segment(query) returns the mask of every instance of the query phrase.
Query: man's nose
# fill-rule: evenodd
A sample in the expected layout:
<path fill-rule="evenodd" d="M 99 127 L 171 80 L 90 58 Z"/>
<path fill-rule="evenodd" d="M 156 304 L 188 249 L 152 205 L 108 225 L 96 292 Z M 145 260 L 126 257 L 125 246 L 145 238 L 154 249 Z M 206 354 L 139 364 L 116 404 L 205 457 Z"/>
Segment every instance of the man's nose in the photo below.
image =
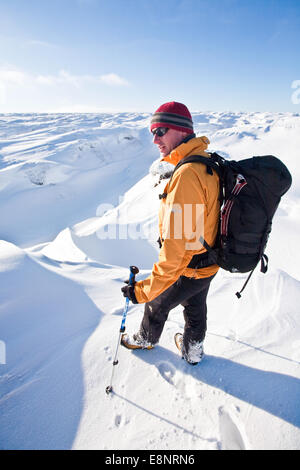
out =
<path fill-rule="evenodd" d="M 155 133 L 153 137 L 153 141 L 156 145 L 157 144 L 159 143 L 161 138 Z"/>

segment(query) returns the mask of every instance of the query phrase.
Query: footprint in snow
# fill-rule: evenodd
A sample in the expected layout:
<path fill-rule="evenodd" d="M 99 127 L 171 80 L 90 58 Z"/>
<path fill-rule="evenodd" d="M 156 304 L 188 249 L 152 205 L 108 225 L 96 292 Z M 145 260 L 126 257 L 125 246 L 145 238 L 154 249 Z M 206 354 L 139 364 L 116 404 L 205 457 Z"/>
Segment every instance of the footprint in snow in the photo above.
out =
<path fill-rule="evenodd" d="M 110 346 L 106 346 L 103 348 L 106 356 L 107 361 L 111 361 L 112 359 L 111 347 Z"/>
<path fill-rule="evenodd" d="M 122 414 L 118 414 L 115 416 L 114 423 L 116 427 L 120 427 L 126 425 L 130 423 L 130 418 L 127 418 L 121 415 Z"/>
<path fill-rule="evenodd" d="M 173 378 L 176 372 L 175 368 L 169 363 L 164 361 L 162 362 L 160 362 L 157 367 L 159 372 L 164 379 L 169 383 L 172 385 L 174 385 L 174 383 Z"/>
<path fill-rule="evenodd" d="M 116 415 L 115 418 L 115 426 L 118 427 L 120 426 L 122 420 L 122 416 L 120 415 Z"/>
<path fill-rule="evenodd" d="M 172 364 L 166 361 L 161 361 L 157 366 L 159 372 L 164 379 L 178 390 L 180 394 L 184 397 L 189 399 L 195 397 L 199 397 L 199 391 L 195 384 L 194 380 L 186 377 L 181 374 Z"/>
<path fill-rule="evenodd" d="M 239 419 L 237 409 L 233 405 L 226 407 L 219 407 L 219 428 L 221 445 L 223 450 L 250 450 L 243 424 Z"/>

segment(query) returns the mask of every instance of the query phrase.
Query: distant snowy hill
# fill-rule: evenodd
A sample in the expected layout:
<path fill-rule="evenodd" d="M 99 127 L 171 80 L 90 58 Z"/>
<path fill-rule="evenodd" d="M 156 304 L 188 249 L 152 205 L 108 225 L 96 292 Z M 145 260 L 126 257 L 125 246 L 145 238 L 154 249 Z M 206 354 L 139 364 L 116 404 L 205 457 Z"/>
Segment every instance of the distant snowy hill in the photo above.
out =
<path fill-rule="evenodd" d="M 0 449 L 300 449 L 300 253 L 298 246 L 300 223 L 300 115 L 288 113 L 199 113 L 192 114 L 197 135 L 206 135 L 211 141 L 209 149 L 236 160 L 257 155 L 272 154 L 282 159 L 292 173 L 293 185 L 282 201 L 273 221 L 273 228 L 266 252 L 270 257 L 269 270 L 264 276 L 257 268 L 240 300 L 233 295 L 242 285 L 247 275 L 226 273 L 220 270 L 212 285 L 208 301 L 208 330 L 205 346 L 205 360 L 194 368 L 180 359 L 173 340 L 174 333 L 183 329 L 182 309 L 178 307 L 171 312 L 159 345 L 153 351 L 130 352 L 120 347 L 114 382 L 115 395 L 106 396 L 105 389 L 109 382 L 124 303 L 120 290 L 128 274 L 129 265 L 136 264 L 140 269 L 139 279 L 147 276 L 157 258 L 157 224 L 158 196 L 166 183 L 158 177 L 171 168 L 161 163 L 148 129 L 150 115 L 129 113 L 113 114 L 36 114 L 0 115 Z M 138 328 L 143 312 L 143 305 L 130 305 L 127 321 L 127 332 L 133 332 Z"/>

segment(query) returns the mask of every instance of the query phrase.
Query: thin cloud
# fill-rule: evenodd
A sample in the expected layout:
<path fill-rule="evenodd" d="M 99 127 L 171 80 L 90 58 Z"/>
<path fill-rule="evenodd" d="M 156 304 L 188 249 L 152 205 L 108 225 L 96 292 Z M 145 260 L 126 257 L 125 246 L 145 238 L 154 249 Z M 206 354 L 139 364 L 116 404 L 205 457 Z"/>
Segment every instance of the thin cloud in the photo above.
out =
<path fill-rule="evenodd" d="M 88 83 L 99 84 L 104 84 L 110 86 L 128 86 L 129 82 L 115 73 L 111 73 L 99 76 L 86 74 L 80 75 L 74 75 L 65 70 L 61 70 L 55 75 L 44 75 L 46 74 L 33 75 L 16 69 L 11 67 L 12 68 L 0 68 L 0 82 L 2 86 L 6 85 L 23 85 L 27 83 L 50 86 L 62 85 L 66 84 L 74 87 L 79 88 Z"/>
<path fill-rule="evenodd" d="M 105 75 L 100 76 L 100 80 L 104 83 L 108 85 L 115 86 L 128 86 L 129 84 L 129 82 L 118 75 L 114 73 L 110 73 Z"/>
<path fill-rule="evenodd" d="M 21 71 L 11 68 L 0 68 L 0 104 L 3 104 L 7 102 L 7 89 L 9 86 L 20 87 L 24 86 L 26 82 L 26 74 L 25 74 Z"/>
<path fill-rule="evenodd" d="M 25 46 L 35 46 L 49 48 L 55 48 L 59 47 L 57 45 L 46 41 L 40 40 L 28 40 L 22 45 Z"/>
<path fill-rule="evenodd" d="M 119 87 L 125 87 L 130 85 L 127 80 L 115 73 L 110 73 L 102 75 L 93 75 L 87 74 L 75 75 L 65 70 L 61 70 L 56 74 L 32 74 L 16 68 L 10 65 L 0 67 L 0 112 L 10 112 L 16 97 L 20 96 L 22 101 L 27 102 L 31 96 L 32 98 L 30 102 L 38 102 L 43 101 L 47 107 L 49 107 L 48 96 L 62 97 L 66 100 L 84 99 L 84 96 L 88 97 L 93 93 L 97 93 L 102 89 L 102 93 L 108 94 L 104 89 L 108 87 L 114 88 Z M 19 101 L 18 107 L 20 108 L 21 102 Z M 5 109 L 10 111 L 3 111 Z"/>
<path fill-rule="evenodd" d="M 25 83 L 26 79 L 26 74 L 25 74 L 21 71 L 11 68 L 3 68 L 1 69 L 0 70 L 0 83 L 3 85 L 8 84 L 12 84 L 21 85 Z"/>
<path fill-rule="evenodd" d="M 53 86 L 61 84 L 67 84 L 79 88 L 87 81 L 91 81 L 91 77 L 87 76 L 79 76 L 73 75 L 68 72 L 62 69 L 57 75 L 39 75 L 35 77 L 35 82 L 42 85 Z"/>

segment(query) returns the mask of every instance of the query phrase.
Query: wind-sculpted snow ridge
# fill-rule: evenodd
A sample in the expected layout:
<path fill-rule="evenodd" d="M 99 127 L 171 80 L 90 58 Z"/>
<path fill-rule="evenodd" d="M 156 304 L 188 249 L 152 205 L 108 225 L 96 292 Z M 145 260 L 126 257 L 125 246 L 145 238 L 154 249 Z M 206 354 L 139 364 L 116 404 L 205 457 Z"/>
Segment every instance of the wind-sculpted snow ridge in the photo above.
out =
<path fill-rule="evenodd" d="M 269 256 L 269 271 L 265 275 L 256 270 L 239 301 L 234 294 L 244 283 L 247 275 L 219 272 L 213 282 L 208 299 L 208 330 L 204 346 L 205 357 L 197 367 L 191 367 L 180 358 L 173 339 L 176 332 L 184 330 L 182 307 L 171 311 L 159 345 L 151 351 L 130 352 L 121 348 L 114 378 L 114 394 L 107 396 L 105 389 L 109 382 L 125 299 L 120 290 L 132 264 L 140 267 L 139 280 L 147 276 L 158 256 L 157 227 L 158 196 L 164 189 L 170 167 L 161 163 L 148 129 L 150 113 L 88 114 L 36 114 L 0 115 L 0 406 L 0 449 L 213 449 L 300 449 L 300 368 L 299 311 L 300 253 L 298 249 L 300 222 L 300 171 L 299 166 L 300 116 L 290 113 L 193 112 L 195 130 L 198 136 L 205 135 L 212 141 L 208 150 L 220 152 L 225 158 L 238 159 L 259 155 L 272 154 L 282 159 L 292 173 L 293 185 L 284 197 L 276 214 L 266 252 Z M 126 328 L 129 333 L 137 331 L 143 314 L 143 305 L 129 305 Z"/>

